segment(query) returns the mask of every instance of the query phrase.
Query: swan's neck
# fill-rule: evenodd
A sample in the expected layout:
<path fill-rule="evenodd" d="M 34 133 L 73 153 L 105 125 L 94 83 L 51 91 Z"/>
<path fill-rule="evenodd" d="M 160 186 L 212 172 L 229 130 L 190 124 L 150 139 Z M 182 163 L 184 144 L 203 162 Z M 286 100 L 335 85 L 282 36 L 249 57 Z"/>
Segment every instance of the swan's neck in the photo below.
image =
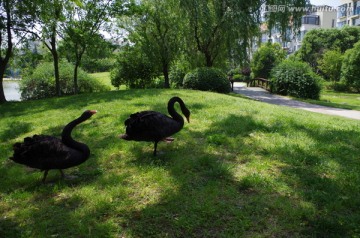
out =
<path fill-rule="evenodd" d="M 80 142 L 75 141 L 72 137 L 71 134 L 72 131 L 77 125 L 86 120 L 87 119 L 83 119 L 80 117 L 71 122 L 65 126 L 62 132 L 62 142 L 67 146 L 71 148 L 79 151 L 83 153 L 83 159 L 85 160 L 89 157 L 90 153 L 89 147 L 86 145 Z"/>
<path fill-rule="evenodd" d="M 184 122 L 184 120 L 182 116 L 175 110 L 174 106 L 175 102 L 177 102 L 179 103 L 181 108 L 185 106 L 183 102 L 181 100 L 175 99 L 173 99 L 169 101 L 168 106 L 168 112 L 172 117 L 175 120 L 181 124 L 181 128 L 183 126 Z"/>

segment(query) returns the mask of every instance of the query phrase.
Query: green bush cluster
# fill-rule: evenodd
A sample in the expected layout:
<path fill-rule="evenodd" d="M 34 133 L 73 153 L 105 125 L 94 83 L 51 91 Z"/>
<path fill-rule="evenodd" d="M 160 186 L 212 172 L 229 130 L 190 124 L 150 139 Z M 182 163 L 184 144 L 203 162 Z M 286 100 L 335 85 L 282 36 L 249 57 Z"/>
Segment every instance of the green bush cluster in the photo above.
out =
<path fill-rule="evenodd" d="M 202 67 L 204 68 L 198 68 L 186 74 L 183 84 L 184 88 L 201 90 L 204 91 L 212 91 L 222 93 L 229 93 L 231 89 L 230 83 L 225 74 L 221 70 L 214 68 Z"/>
<path fill-rule="evenodd" d="M 112 58 L 103 58 L 99 59 L 89 59 L 83 60 L 82 64 L 82 68 L 87 72 L 91 73 L 100 72 L 109 72 L 114 66 L 116 60 Z"/>
<path fill-rule="evenodd" d="M 271 91 L 280 94 L 284 95 L 288 95 L 300 98 L 319 99 L 320 95 L 321 87 L 320 83 L 321 79 L 320 76 L 316 75 L 308 64 L 300 61 L 285 60 L 274 68 L 271 73 Z"/>
<path fill-rule="evenodd" d="M 258 77 L 267 79 L 271 76 L 270 75 L 271 70 L 283 60 L 284 60 L 286 56 L 286 52 L 282 49 L 281 45 L 277 43 L 273 44 L 269 43 L 266 43 L 261 46 L 254 54 L 253 58 L 251 62 L 251 69 L 253 73 L 253 77 Z"/>
<path fill-rule="evenodd" d="M 360 92 L 360 40 L 359 42 L 355 44 L 353 48 L 349 50 L 345 53 L 343 62 L 341 70 L 341 81 L 342 81 L 350 88 L 354 89 L 355 91 Z"/>
<path fill-rule="evenodd" d="M 140 49 L 133 47 L 126 47 L 123 51 L 118 54 L 116 59 L 115 68 L 111 72 L 111 82 L 114 87 L 118 87 L 121 85 L 125 85 L 129 88 L 151 88 L 154 83 L 154 79 L 157 75 L 157 73 L 153 63 L 143 53 Z"/>
<path fill-rule="evenodd" d="M 169 76 L 170 82 L 172 87 L 177 88 L 179 88 L 183 86 L 184 76 L 185 78 L 186 72 L 184 69 L 178 67 L 174 67 L 170 72 Z"/>
<path fill-rule="evenodd" d="M 45 62 L 40 64 L 34 69 L 32 73 L 24 74 L 20 84 L 21 98 L 24 100 L 46 98 L 51 97 L 56 95 L 55 84 L 54 71 L 53 62 Z M 65 95 L 68 94 L 73 94 L 74 90 L 73 74 L 74 66 L 67 62 L 62 62 L 59 64 L 60 84 L 61 93 Z M 84 70 L 79 69 L 78 74 L 78 84 L 79 92 L 96 92 L 110 90 L 107 86 L 103 85 L 83 71 Z"/>

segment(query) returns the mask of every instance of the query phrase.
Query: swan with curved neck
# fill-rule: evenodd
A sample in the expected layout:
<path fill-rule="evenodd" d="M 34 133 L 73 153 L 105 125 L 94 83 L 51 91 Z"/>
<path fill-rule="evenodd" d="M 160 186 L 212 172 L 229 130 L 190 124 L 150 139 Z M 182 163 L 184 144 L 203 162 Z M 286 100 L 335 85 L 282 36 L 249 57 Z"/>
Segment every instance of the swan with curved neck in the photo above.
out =
<path fill-rule="evenodd" d="M 55 137 L 46 135 L 35 135 L 32 137 L 26 137 L 22 143 L 15 143 L 13 146 L 14 154 L 10 159 L 17 163 L 23 164 L 33 168 L 36 168 L 44 171 L 43 182 L 45 182 L 49 170 L 54 169 L 59 169 L 63 178 L 64 175 L 62 169 L 69 168 L 80 164 L 86 161 L 90 155 L 90 148 L 85 144 L 74 140 L 71 135 L 72 130 L 79 124 L 90 118 L 97 111 L 93 110 L 87 110 L 78 118 L 72 121 L 65 126 L 62 132 L 62 138 L 61 140 Z"/>
<path fill-rule="evenodd" d="M 161 141 L 171 142 L 175 139 L 169 137 L 182 129 L 184 124 L 184 120 L 182 116 L 175 110 L 174 106 L 176 102 L 179 103 L 182 114 L 186 117 L 187 121 L 190 122 L 190 112 L 181 98 L 177 97 L 174 97 L 169 100 L 168 105 L 168 112 L 171 117 L 169 117 L 159 112 L 153 111 L 144 111 L 131 114 L 129 118 L 125 122 L 126 130 L 126 134 L 121 135 L 120 138 L 127 140 L 142 141 L 149 141 L 154 142 L 154 156 L 157 152 L 157 144 Z"/>

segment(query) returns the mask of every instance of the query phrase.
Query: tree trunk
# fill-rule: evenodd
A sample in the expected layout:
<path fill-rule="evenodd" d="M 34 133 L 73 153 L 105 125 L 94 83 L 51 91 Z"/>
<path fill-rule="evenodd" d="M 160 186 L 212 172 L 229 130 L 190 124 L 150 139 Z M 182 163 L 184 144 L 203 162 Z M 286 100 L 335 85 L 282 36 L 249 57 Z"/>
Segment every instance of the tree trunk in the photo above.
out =
<path fill-rule="evenodd" d="M 75 66 L 74 71 L 74 93 L 77 94 L 78 94 L 78 69 L 81 63 L 82 57 L 86 49 L 85 45 L 79 52 L 77 51 L 76 56 Z M 77 46 L 75 47 L 76 49 L 77 50 Z"/>
<path fill-rule="evenodd" d="M 74 94 L 78 94 L 78 69 L 79 65 L 76 61 L 74 71 Z"/>
<path fill-rule="evenodd" d="M 54 32 L 51 38 L 51 52 L 53 57 L 54 71 L 55 82 L 56 90 L 56 94 L 57 96 L 61 96 L 60 80 L 59 71 L 59 59 L 56 47 L 56 36 Z"/>
<path fill-rule="evenodd" d="M 213 65 L 213 61 L 211 55 L 208 51 L 205 51 L 204 54 L 206 61 L 206 67 L 212 67 Z"/>
<path fill-rule="evenodd" d="M 2 73 L 0 73 L 0 103 L 5 103 L 7 101 L 5 97 L 3 86 L 3 78 L 4 74 Z"/>
<path fill-rule="evenodd" d="M 7 23 L 6 21 L 7 41 L 7 48 L 6 53 L 4 58 L 0 57 L 0 103 L 4 103 L 7 101 L 5 97 L 3 85 L 3 79 L 5 72 L 6 66 L 9 62 L 13 47 L 12 39 L 11 24 L 12 18 L 11 18 L 9 1 L 5 1 L 4 6 L 4 7 L 6 11 L 6 15 Z M 0 43 L 2 43 L 2 35 L 0 35 Z M 0 49 L 1 51 L 1 46 Z"/>
<path fill-rule="evenodd" d="M 164 86 L 166 88 L 170 88 L 169 77 L 169 69 L 168 64 L 164 63 L 163 64 L 163 73 L 165 81 Z"/>
<path fill-rule="evenodd" d="M 8 62 L 3 62 L 6 60 L 0 59 L 0 103 L 4 103 L 8 101 L 6 100 L 3 86 L 3 78 L 4 76 L 7 63 Z"/>

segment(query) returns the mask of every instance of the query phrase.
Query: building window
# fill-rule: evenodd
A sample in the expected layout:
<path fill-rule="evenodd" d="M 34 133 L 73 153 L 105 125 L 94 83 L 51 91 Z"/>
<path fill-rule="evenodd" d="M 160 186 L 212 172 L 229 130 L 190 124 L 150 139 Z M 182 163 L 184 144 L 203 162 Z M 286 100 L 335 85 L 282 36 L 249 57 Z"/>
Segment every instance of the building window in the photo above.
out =
<path fill-rule="evenodd" d="M 338 7 L 338 18 L 344 17 L 347 16 L 347 4 L 344 4 Z"/>
<path fill-rule="evenodd" d="M 356 1 L 358 2 L 354 2 L 354 15 L 359 15 L 360 13 L 360 1 Z"/>
<path fill-rule="evenodd" d="M 319 16 L 303 16 L 302 19 L 302 24 L 318 25 L 319 25 Z"/>
<path fill-rule="evenodd" d="M 332 19 L 332 28 L 336 27 L 335 26 L 335 19 Z"/>
<path fill-rule="evenodd" d="M 346 25 L 346 21 L 342 21 L 337 23 L 339 24 L 337 26 L 340 28 Z"/>

